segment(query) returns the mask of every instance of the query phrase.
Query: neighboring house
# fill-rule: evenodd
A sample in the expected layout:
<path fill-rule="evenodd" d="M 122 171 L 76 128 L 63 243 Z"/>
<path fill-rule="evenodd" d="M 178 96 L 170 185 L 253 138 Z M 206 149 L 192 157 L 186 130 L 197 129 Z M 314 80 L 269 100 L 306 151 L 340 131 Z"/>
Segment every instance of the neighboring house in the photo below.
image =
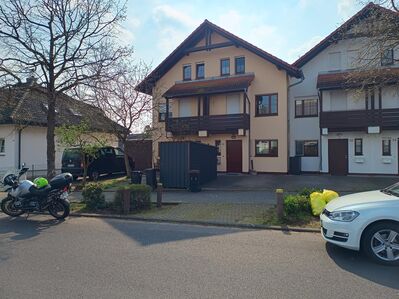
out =
<path fill-rule="evenodd" d="M 383 13 L 394 13 L 371 2 L 355 15 L 304 55 L 297 60 L 293 65 L 301 69 L 305 78 L 303 82 L 289 88 L 290 132 L 290 156 L 302 155 L 302 171 L 308 171 L 335 174 L 398 174 L 399 100 L 398 85 L 376 87 L 380 82 L 376 80 L 374 85 L 367 86 L 366 90 L 360 91 L 359 85 L 357 81 L 347 82 L 351 72 L 358 72 L 358 76 L 362 76 L 361 72 L 357 69 L 357 57 L 362 46 L 362 37 L 342 38 L 342 32 L 350 33 L 355 24 L 362 24 L 372 10 L 379 10 Z M 381 63 L 378 67 L 382 77 L 389 77 L 392 83 L 399 83 L 399 49 L 386 49 L 387 55 L 383 56 Z M 299 80 L 291 79 L 289 83 L 293 84 Z"/>
<path fill-rule="evenodd" d="M 154 106 L 159 109 L 159 113 L 154 113 L 153 123 L 154 131 L 154 165 L 158 159 L 158 143 L 164 141 L 189 140 L 217 146 L 219 150 L 218 171 L 239 173 L 252 171 L 261 172 L 286 173 L 288 169 L 288 119 L 287 94 L 289 78 L 301 78 L 301 72 L 296 68 L 217 26 L 206 20 L 190 35 L 138 86 L 137 90 L 153 96 Z"/>
<path fill-rule="evenodd" d="M 47 103 L 46 90 L 42 87 L 36 84 L 33 79 L 28 79 L 27 82 L 9 87 L 0 88 L 0 171 L 4 171 L 21 167 L 24 162 L 28 167 L 44 172 L 47 168 L 47 146 L 46 135 L 47 131 L 46 127 L 47 121 Z M 57 125 L 68 124 L 78 124 L 82 121 L 87 121 L 94 132 L 109 140 L 110 145 L 117 145 L 117 138 L 111 133 L 117 126 L 114 122 L 107 118 L 101 110 L 97 108 L 77 100 L 65 95 L 61 95 L 57 100 L 56 109 L 56 119 Z M 56 142 L 56 168 L 61 169 L 61 158 L 63 150 Z"/>

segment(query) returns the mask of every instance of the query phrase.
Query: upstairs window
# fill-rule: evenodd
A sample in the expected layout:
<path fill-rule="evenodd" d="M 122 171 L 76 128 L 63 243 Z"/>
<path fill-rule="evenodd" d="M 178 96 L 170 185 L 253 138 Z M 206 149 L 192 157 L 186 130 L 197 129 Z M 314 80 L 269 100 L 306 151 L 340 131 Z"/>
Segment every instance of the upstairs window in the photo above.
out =
<path fill-rule="evenodd" d="M 4 138 L 0 138 L 0 154 L 4 154 L 5 152 L 5 140 Z"/>
<path fill-rule="evenodd" d="M 200 63 L 196 65 L 196 79 L 204 79 L 205 75 L 205 68 L 204 63 Z"/>
<path fill-rule="evenodd" d="M 191 80 L 191 65 L 186 65 L 184 66 L 183 67 L 183 80 Z"/>
<path fill-rule="evenodd" d="M 385 140 L 382 140 L 382 155 L 385 156 L 391 156 L 391 140 L 387 139 L 383 139 Z"/>
<path fill-rule="evenodd" d="M 295 117 L 317 117 L 318 115 L 318 103 L 317 99 L 304 99 L 302 100 L 295 100 Z"/>
<path fill-rule="evenodd" d="M 394 63 L 394 53 L 393 49 L 387 49 L 383 51 L 381 57 L 381 65 L 384 66 L 393 65 Z"/>
<path fill-rule="evenodd" d="M 165 122 L 166 120 L 166 103 L 160 103 L 159 106 L 159 110 L 158 121 L 161 122 Z M 168 117 L 170 118 L 172 117 L 171 106 L 169 103 L 169 113 Z"/>
<path fill-rule="evenodd" d="M 235 73 L 238 74 L 244 74 L 245 72 L 245 57 L 236 57 L 235 60 Z"/>
<path fill-rule="evenodd" d="M 264 95 L 258 95 L 255 97 L 256 103 L 256 116 L 266 116 L 277 115 L 278 113 L 278 95 L 276 94 L 268 94 Z"/>
<path fill-rule="evenodd" d="M 221 59 L 220 64 L 221 76 L 226 76 L 230 75 L 230 59 L 228 58 L 224 59 Z"/>

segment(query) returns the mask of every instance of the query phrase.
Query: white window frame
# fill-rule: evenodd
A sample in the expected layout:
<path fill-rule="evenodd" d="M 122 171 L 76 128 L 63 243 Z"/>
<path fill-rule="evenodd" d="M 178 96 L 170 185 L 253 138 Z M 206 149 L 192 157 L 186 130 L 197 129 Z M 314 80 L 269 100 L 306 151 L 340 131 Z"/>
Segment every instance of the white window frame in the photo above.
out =
<path fill-rule="evenodd" d="M 5 155 L 5 145 L 6 147 L 5 142 L 5 138 L 1 137 L 0 138 L 0 155 Z"/>

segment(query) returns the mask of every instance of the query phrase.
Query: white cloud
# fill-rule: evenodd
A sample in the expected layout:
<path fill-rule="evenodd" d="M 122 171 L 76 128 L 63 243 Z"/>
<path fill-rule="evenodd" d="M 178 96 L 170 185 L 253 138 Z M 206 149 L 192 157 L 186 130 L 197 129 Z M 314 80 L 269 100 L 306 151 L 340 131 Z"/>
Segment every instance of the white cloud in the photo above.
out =
<path fill-rule="evenodd" d="M 356 8 L 356 1 L 358 0 L 338 0 L 337 4 L 337 8 L 338 14 L 341 18 L 345 18 L 346 19 L 350 17 L 354 12 Z"/>
<path fill-rule="evenodd" d="M 317 35 L 318 36 L 314 36 L 306 42 L 295 48 L 292 48 L 292 49 L 288 51 L 288 57 L 287 61 L 291 63 L 292 63 L 298 59 L 299 57 L 303 55 L 312 48 L 324 38 L 324 37 Z"/>
<path fill-rule="evenodd" d="M 242 28 L 242 26 L 243 16 L 239 14 L 236 10 L 228 10 L 227 12 L 219 16 L 217 24 L 223 28 L 229 31 L 235 32 L 239 32 Z"/>
<path fill-rule="evenodd" d="M 266 51 L 278 56 L 284 43 L 284 39 L 282 35 L 278 33 L 277 27 L 265 23 L 264 19 L 256 15 L 243 15 L 235 10 L 230 10 L 219 17 L 216 24 L 249 42 L 265 50 Z"/>
<path fill-rule="evenodd" d="M 130 18 L 126 23 L 122 25 L 117 28 L 120 43 L 124 45 L 131 45 L 135 40 L 135 34 L 136 30 L 138 30 L 141 24 L 141 21 L 137 18 Z"/>
<path fill-rule="evenodd" d="M 157 46 L 159 50 L 162 55 L 159 55 L 165 57 L 169 54 L 186 38 L 187 34 L 188 33 L 184 31 L 170 26 L 169 26 L 162 28 L 159 32 L 160 37 L 158 41 Z"/>
<path fill-rule="evenodd" d="M 193 27 L 197 25 L 198 25 L 198 21 L 185 11 L 178 9 L 167 4 L 161 4 L 163 5 L 159 5 L 154 8 L 154 15 L 155 19 L 159 22 L 162 22 L 163 17 L 164 18 L 175 21 L 187 27 Z"/>

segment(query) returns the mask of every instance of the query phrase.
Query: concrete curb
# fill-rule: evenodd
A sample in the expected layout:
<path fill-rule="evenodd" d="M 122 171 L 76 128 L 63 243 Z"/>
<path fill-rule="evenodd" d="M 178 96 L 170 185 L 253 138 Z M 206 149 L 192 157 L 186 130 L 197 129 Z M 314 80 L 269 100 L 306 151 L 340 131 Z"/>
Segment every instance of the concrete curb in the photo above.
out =
<path fill-rule="evenodd" d="M 155 218 L 149 218 L 121 215 L 104 214 L 82 213 L 70 213 L 70 216 L 75 217 L 99 218 L 108 219 L 113 219 L 126 220 L 146 222 L 165 223 L 180 224 L 184 224 L 206 226 L 226 227 L 233 228 L 247 229 L 268 230 L 275 230 L 287 232 L 301 232 L 316 233 L 320 233 L 320 229 L 301 227 L 279 226 L 256 225 L 246 224 L 231 224 L 214 222 L 200 221 L 178 220 L 174 220 Z"/>

